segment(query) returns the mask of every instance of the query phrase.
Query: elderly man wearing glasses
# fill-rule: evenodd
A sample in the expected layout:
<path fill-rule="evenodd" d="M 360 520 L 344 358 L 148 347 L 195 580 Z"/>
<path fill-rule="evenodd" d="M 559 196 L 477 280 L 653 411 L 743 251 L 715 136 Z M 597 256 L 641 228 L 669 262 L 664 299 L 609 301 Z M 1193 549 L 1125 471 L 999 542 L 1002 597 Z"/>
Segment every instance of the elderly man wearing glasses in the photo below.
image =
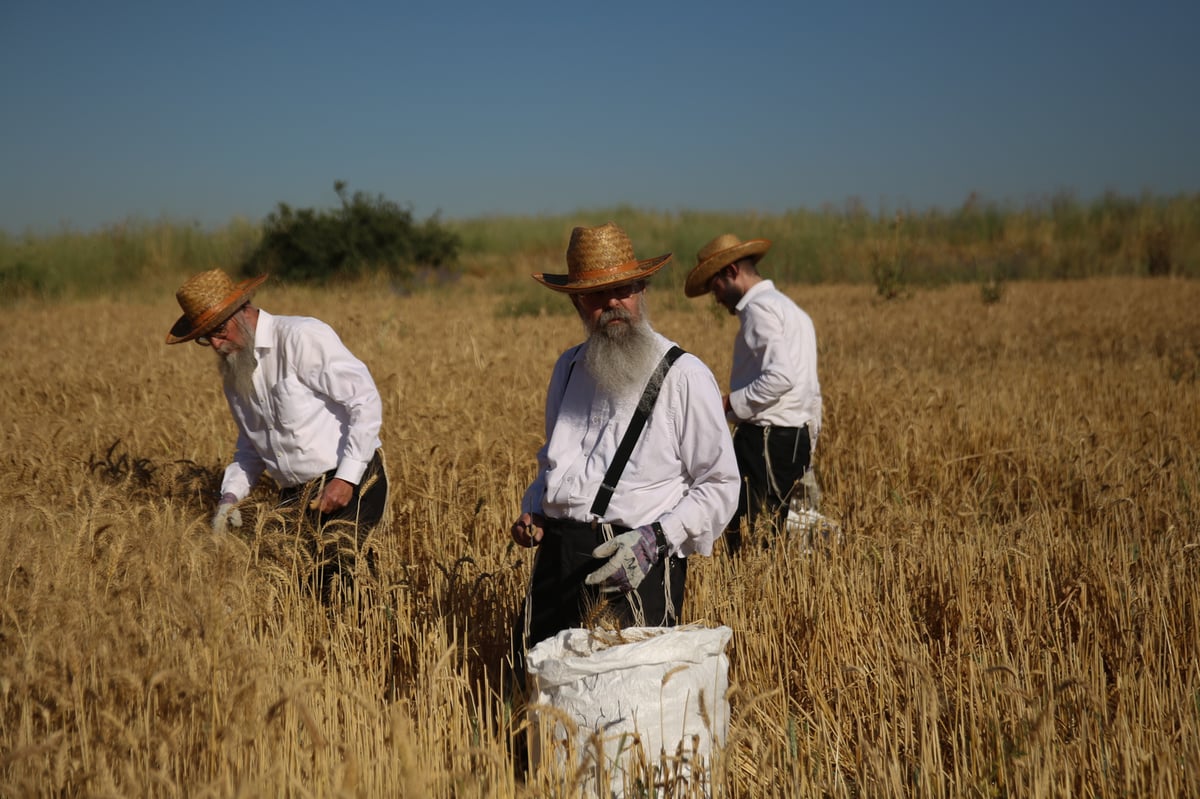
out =
<path fill-rule="evenodd" d="M 670 254 L 639 260 L 626 233 L 614 223 L 573 229 L 566 255 L 568 273 L 533 275 L 543 286 L 568 295 L 584 326 L 587 340 L 561 354 L 553 370 L 545 402 L 545 443 L 537 454 L 538 474 L 525 493 L 510 535 L 519 545 L 540 548 L 532 573 L 523 628 L 515 638 L 530 648 L 562 630 L 586 626 L 605 608 L 620 625 L 673 626 L 683 607 L 688 555 L 708 555 L 735 510 L 740 476 L 715 377 L 698 357 L 686 353 L 650 326 L 645 290 L 649 278 L 670 260 Z M 519 668 L 523 652 L 517 648 L 514 659 Z"/>
<path fill-rule="evenodd" d="M 316 529 L 330 529 L 329 522 L 352 527 L 356 549 L 384 514 L 389 490 L 378 438 L 382 420 L 382 402 L 368 368 L 347 349 L 333 329 L 321 321 L 307 317 L 273 315 L 250 304 L 255 290 L 267 279 L 265 275 L 236 283 L 220 269 L 193 275 L 176 294 L 183 313 L 166 337 L 168 345 L 192 340 L 215 351 L 228 404 L 239 433 L 234 458 L 224 472 L 219 502 L 211 524 L 216 534 L 242 523 L 237 507 L 265 471 L 279 485 L 281 505 L 310 499 L 304 510 Z M 334 573 L 347 582 L 352 557 L 338 548 L 334 568 L 319 570 L 322 595 L 327 598 Z"/>

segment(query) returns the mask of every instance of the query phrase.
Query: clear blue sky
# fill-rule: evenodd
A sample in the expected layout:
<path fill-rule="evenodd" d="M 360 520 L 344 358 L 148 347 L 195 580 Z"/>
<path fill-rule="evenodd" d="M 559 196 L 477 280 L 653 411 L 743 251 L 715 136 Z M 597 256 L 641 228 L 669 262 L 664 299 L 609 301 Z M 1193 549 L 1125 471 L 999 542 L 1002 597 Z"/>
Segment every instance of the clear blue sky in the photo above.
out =
<path fill-rule="evenodd" d="M 283 200 L 296 207 L 332 207 L 335 181 L 409 205 L 418 217 L 556 213 L 628 203 L 642 208 L 781 211 L 860 199 L 868 209 L 957 207 L 972 190 L 993 201 L 1021 205 L 1065 189 L 1086 200 L 1110 189 L 1129 195 L 1200 191 L 1200 2 L 877 2 L 571 2 L 191 2 L 72 2 L 8 0 L 0 4 L 0 228 L 13 232 L 88 229 L 129 219 L 192 221 L 218 227 L 236 216 L 259 220 Z"/>

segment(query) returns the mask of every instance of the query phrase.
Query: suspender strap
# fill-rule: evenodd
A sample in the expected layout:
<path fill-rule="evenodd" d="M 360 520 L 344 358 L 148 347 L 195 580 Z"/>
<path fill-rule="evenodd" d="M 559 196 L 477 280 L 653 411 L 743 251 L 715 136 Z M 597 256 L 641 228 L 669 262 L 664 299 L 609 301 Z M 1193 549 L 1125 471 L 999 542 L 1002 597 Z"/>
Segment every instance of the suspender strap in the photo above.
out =
<path fill-rule="evenodd" d="M 563 383 L 563 387 L 562 396 L 565 396 L 567 387 L 569 386 L 569 382 L 573 373 L 578 355 L 578 351 L 582 348 L 583 344 L 582 343 L 573 347 L 572 351 L 566 377 Z"/>
<path fill-rule="evenodd" d="M 617 484 L 655 404 L 664 379 L 673 364 L 684 352 L 679 346 L 672 346 L 664 356 L 651 375 L 636 409 L 631 419 L 630 424 L 604 477 L 590 510 L 593 515 L 600 517 L 605 513 Z"/>

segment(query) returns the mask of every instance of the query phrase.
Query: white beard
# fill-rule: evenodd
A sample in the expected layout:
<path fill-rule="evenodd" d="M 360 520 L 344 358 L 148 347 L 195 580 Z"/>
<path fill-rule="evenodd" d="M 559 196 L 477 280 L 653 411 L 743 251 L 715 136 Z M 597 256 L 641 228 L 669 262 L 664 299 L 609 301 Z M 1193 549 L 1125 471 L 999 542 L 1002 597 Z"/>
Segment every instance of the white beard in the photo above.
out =
<path fill-rule="evenodd" d="M 253 376 L 257 363 L 255 355 L 255 332 L 239 318 L 234 322 L 238 327 L 245 345 L 240 349 L 227 352 L 218 350 L 218 367 L 226 387 L 242 400 L 252 400 L 256 398 Z"/>
<path fill-rule="evenodd" d="M 640 318 L 634 321 L 630 313 L 621 308 L 605 311 L 601 316 L 596 327 L 590 331 L 584 362 L 585 367 L 601 389 L 615 396 L 622 397 L 641 390 L 650 373 L 659 361 L 656 338 L 642 307 Z M 629 325 L 608 325 L 614 317 L 629 320 Z"/>

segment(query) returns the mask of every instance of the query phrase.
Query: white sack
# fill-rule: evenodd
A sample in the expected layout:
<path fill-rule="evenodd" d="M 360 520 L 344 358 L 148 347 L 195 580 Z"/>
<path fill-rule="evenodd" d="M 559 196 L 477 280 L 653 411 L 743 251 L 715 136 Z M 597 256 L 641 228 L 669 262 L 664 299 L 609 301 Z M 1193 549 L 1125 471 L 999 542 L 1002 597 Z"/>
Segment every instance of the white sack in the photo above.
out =
<path fill-rule="evenodd" d="M 627 628 L 618 632 L 570 629 L 540 643 L 528 652 L 526 662 L 530 681 L 531 765 L 556 768 L 565 786 L 575 784 L 592 794 L 600 784 L 618 796 L 651 766 L 656 795 L 672 795 L 693 778 L 707 782 L 713 748 L 724 744 L 728 730 L 728 659 L 724 650 L 733 632 L 727 627 L 706 628 L 692 625 L 672 628 Z M 603 758 L 598 757 L 598 741 L 603 743 Z"/>

